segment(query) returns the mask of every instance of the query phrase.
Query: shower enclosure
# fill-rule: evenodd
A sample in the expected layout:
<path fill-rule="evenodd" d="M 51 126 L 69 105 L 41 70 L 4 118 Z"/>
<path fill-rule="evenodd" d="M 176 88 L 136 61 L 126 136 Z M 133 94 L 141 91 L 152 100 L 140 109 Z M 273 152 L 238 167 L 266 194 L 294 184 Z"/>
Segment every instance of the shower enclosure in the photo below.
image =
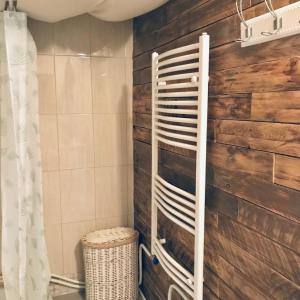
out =
<path fill-rule="evenodd" d="M 50 299 L 48 292 L 50 276 L 44 232 L 42 192 L 42 181 L 40 143 L 38 115 L 38 96 L 36 62 L 37 55 L 35 43 L 27 28 L 27 17 L 25 13 L 8 10 L 0 14 L 0 51 L 1 121 L 1 191 L 2 213 L 2 271 L 5 288 L 6 300 L 13 300 L 21 299 L 40 300 Z"/>
<path fill-rule="evenodd" d="M 132 127 L 131 97 L 132 87 L 132 22 L 107 23 L 85 14 L 56 23 L 48 23 L 26 18 L 25 14 L 13 11 L 6 11 L 0 14 L 1 24 L 1 115 L 1 149 L 5 150 L 7 142 L 18 153 L 9 157 L 2 155 L 2 181 L 4 185 L 12 179 L 14 185 L 19 184 L 21 190 L 15 189 L 21 194 L 4 197 L 8 190 L 2 190 L 4 224 L 9 224 L 9 230 L 15 230 L 14 234 L 23 234 L 16 243 L 12 238 L 14 236 L 3 227 L 3 247 L 20 247 L 19 243 L 24 242 L 19 259 L 14 251 L 8 251 L 17 257 L 14 262 L 4 255 L 3 260 L 3 272 L 6 287 L 9 278 L 4 271 L 12 267 L 21 268 L 19 262 L 24 258 L 24 266 L 28 279 L 31 271 L 39 280 L 43 279 L 40 269 L 33 269 L 31 259 L 25 256 L 34 254 L 35 262 L 42 268 L 39 258 L 45 261 L 45 282 L 26 279 L 25 284 L 35 283 L 38 288 L 48 288 L 49 274 L 46 247 L 37 244 L 42 236 L 34 237 L 30 221 L 40 228 L 38 234 L 45 232 L 51 275 L 50 292 L 54 297 L 84 289 L 84 274 L 81 249 L 79 243 L 81 237 L 90 231 L 117 226 L 130 226 L 133 216 L 132 195 L 132 163 L 130 131 Z M 36 198 L 28 196 L 25 208 L 20 206 L 22 195 L 31 191 L 36 192 Z M 16 287 L 27 288 L 15 274 L 11 285 L 18 294 Z M 35 167 L 40 168 L 42 163 L 43 195 L 41 195 L 41 179 L 39 171 L 33 172 Z M 25 171 L 26 182 L 22 183 L 23 178 L 16 177 L 19 170 Z M 9 207 L 13 203 L 5 200 L 16 196 L 15 206 Z M 14 213 L 13 222 L 5 220 L 10 217 L 10 213 Z M 26 230 L 18 231 L 21 226 L 26 225 Z M 19 3 L 18 10 L 22 9 L 23 1 Z M 120 83 L 112 89 L 116 79 Z M 41 206 L 42 200 L 44 205 L 44 215 Z M 6 140 L 7 136 L 16 140 Z M 3 112 L 10 109 L 11 114 Z M 32 149 L 26 146 L 25 140 Z M 31 33 L 36 44 L 32 41 Z M 36 81 L 38 75 L 38 87 Z"/>

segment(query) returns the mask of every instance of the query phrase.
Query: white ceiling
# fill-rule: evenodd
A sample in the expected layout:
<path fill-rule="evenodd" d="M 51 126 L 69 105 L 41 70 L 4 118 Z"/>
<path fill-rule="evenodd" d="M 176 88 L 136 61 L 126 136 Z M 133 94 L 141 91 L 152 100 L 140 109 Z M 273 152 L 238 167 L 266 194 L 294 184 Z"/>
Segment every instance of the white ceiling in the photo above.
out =
<path fill-rule="evenodd" d="M 123 21 L 145 13 L 154 9 L 167 2 L 169 0 L 18 0 L 18 10 L 26 12 L 32 18 L 48 22 L 56 22 L 71 17 L 85 13 L 89 13 L 98 18 L 107 21 Z M 5 0 L 0 0 L 1 6 L 4 7 Z"/>

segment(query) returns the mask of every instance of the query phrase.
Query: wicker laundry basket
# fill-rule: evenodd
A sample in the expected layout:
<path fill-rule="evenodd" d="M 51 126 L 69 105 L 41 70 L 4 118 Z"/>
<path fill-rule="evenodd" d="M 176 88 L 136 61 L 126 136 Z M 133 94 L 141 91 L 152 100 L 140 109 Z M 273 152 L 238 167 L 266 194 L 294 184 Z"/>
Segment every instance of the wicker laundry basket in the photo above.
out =
<path fill-rule="evenodd" d="M 138 284 L 137 247 L 138 233 L 130 228 L 119 227 L 111 229 L 107 229 L 94 232 L 88 234 L 81 239 L 83 246 L 84 262 L 85 268 L 86 294 L 87 300 L 136 300 L 138 293 Z"/>

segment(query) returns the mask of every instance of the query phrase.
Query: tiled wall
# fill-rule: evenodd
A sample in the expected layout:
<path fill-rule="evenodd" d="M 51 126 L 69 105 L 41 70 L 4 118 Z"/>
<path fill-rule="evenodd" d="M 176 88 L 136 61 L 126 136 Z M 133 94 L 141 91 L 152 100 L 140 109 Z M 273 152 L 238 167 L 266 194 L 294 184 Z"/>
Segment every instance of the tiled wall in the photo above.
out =
<path fill-rule="evenodd" d="M 132 194 L 132 138 L 131 134 L 132 122 L 132 26 L 131 21 L 119 23 L 105 23 L 86 14 L 54 24 L 49 24 L 29 19 L 29 26 L 38 47 L 38 70 L 40 101 L 40 119 L 41 141 L 44 188 L 44 207 L 46 236 L 52 273 L 63 274 L 72 277 L 82 278 L 82 265 L 80 239 L 84 234 L 92 230 L 121 225 L 131 225 L 133 213 Z"/>

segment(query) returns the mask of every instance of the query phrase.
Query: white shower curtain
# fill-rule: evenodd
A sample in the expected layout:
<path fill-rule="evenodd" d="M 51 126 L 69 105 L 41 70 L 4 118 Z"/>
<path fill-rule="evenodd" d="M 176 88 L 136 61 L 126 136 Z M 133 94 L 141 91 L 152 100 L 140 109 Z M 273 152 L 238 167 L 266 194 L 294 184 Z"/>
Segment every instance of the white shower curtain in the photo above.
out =
<path fill-rule="evenodd" d="M 48 289 L 50 277 L 44 234 L 42 196 L 40 145 L 38 117 L 38 97 L 36 67 L 36 49 L 33 39 L 27 29 L 27 19 L 25 13 L 13 12 L 2 12 L 0 16 L 0 84 L 1 116 L 1 191 L 2 213 L 2 270 L 5 287 L 6 300 L 49 300 Z"/>

